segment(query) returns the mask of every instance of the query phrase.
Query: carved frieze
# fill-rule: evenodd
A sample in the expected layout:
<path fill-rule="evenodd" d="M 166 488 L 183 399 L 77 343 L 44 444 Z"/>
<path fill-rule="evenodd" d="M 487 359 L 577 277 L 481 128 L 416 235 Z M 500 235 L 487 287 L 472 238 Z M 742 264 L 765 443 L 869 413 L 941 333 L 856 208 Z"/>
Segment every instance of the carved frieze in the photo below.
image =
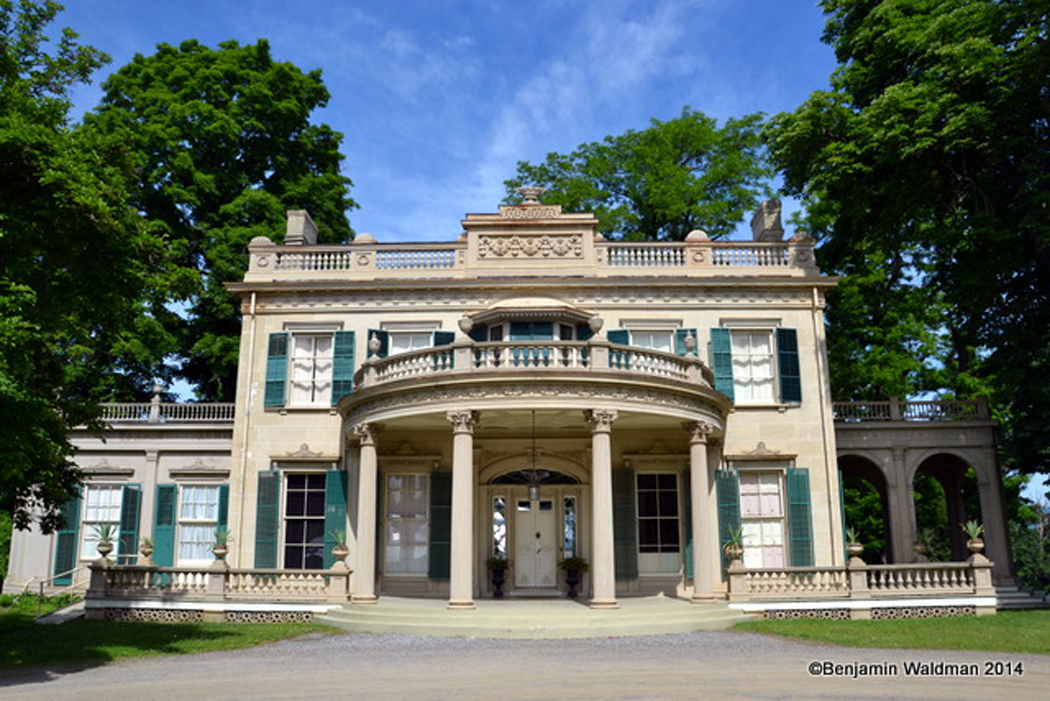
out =
<path fill-rule="evenodd" d="M 478 254 L 480 258 L 535 258 L 539 257 L 580 258 L 583 250 L 582 236 L 576 235 L 553 236 L 545 234 L 540 236 L 516 235 L 508 237 L 502 236 L 481 236 L 478 245 Z"/>
<path fill-rule="evenodd" d="M 552 219 L 557 218 L 561 215 L 561 205 L 529 205 L 523 206 L 505 205 L 500 207 L 500 216 L 505 219 L 524 220 Z"/>

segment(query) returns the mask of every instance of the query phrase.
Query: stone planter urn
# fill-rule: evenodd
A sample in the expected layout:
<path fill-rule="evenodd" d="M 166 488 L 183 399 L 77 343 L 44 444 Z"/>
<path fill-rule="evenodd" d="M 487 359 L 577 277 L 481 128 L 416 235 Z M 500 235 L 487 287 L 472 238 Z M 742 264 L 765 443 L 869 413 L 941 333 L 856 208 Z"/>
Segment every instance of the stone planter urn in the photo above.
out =
<path fill-rule="evenodd" d="M 985 546 L 984 540 L 980 538 L 974 538 L 967 540 L 966 546 L 970 552 L 976 554 L 980 553 L 984 550 Z"/>
<path fill-rule="evenodd" d="M 497 557 L 491 557 L 486 562 L 486 566 L 490 574 L 490 580 L 493 590 L 493 599 L 500 599 L 504 598 L 504 594 L 502 588 L 505 582 L 505 575 L 510 566 L 510 561 L 506 559 Z"/>
<path fill-rule="evenodd" d="M 344 544 L 338 544 L 332 548 L 332 554 L 338 562 L 345 562 L 351 550 Z"/>
<path fill-rule="evenodd" d="M 849 542 L 846 547 L 848 554 L 852 557 L 859 557 L 863 553 L 864 547 L 862 543 L 856 542 Z"/>
<path fill-rule="evenodd" d="M 732 543 L 725 546 L 725 553 L 730 564 L 731 563 L 740 560 L 743 554 L 743 547 Z"/>
<path fill-rule="evenodd" d="M 916 541 L 913 546 L 914 552 L 918 555 L 925 555 L 927 548 L 925 544 L 921 541 Z"/>
<path fill-rule="evenodd" d="M 140 553 L 148 560 L 150 559 L 154 549 L 152 545 L 144 544 L 140 547 Z"/>
<path fill-rule="evenodd" d="M 112 542 L 106 541 L 100 541 L 97 545 L 97 551 L 103 558 L 107 558 L 113 552 L 114 546 Z"/>
<path fill-rule="evenodd" d="M 213 546 L 212 551 L 217 561 L 224 561 L 228 553 L 228 547 L 225 545 L 216 544 L 218 545 Z"/>

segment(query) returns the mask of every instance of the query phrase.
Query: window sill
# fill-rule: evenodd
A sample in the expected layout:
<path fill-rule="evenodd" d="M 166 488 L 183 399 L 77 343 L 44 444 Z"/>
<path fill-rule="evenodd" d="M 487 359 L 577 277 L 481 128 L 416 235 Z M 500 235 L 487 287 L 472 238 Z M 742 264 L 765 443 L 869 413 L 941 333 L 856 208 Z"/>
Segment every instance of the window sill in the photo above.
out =
<path fill-rule="evenodd" d="M 775 410 L 780 413 L 785 413 L 787 410 L 801 407 L 801 403 L 780 403 L 770 402 L 772 403 L 735 404 L 730 411 L 730 413 L 738 411 Z"/>
<path fill-rule="evenodd" d="M 270 413 L 276 413 L 283 416 L 291 413 L 296 414 L 315 413 L 319 413 L 323 412 L 333 416 L 338 414 L 338 408 L 333 406 L 318 405 L 316 406 L 293 406 L 271 407 L 265 407 L 264 410 Z"/>

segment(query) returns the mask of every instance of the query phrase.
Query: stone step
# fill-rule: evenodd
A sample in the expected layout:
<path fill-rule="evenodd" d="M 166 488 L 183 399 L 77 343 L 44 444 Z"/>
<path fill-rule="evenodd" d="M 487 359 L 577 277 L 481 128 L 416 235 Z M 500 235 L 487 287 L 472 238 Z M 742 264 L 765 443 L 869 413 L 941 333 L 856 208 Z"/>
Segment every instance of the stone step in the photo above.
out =
<path fill-rule="evenodd" d="M 354 632 L 369 633 L 398 633 L 447 637 L 548 638 L 618 637 L 726 629 L 741 621 L 752 620 L 751 616 L 729 608 L 723 603 L 695 605 L 679 600 L 660 597 L 621 600 L 619 609 L 598 610 L 570 601 L 480 601 L 474 610 L 447 610 L 444 601 L 403 599 L 394 601 L 385 596 L 377 605 L 351 605 L 331 610 L 316 620 Z"/>
<path fill-rule="evenodd" d="M 1008 610 L 1050 608 L 1050 598 L 1042 592 L 1019 588 L 1015 586 L 1009 587 L 996 587 L 997 608 L 1001 610 Z"/>

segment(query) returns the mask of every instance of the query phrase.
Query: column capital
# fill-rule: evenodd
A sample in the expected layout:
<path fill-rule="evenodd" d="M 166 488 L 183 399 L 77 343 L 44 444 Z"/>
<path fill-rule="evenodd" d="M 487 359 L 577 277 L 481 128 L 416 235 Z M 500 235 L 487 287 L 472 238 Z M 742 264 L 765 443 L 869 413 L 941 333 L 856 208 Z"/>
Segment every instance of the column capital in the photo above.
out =
<path fill-rule="evenodd" d="M 381 424 L 367 423 L 360 423 L 352 426 L 352 431 L 357 437 L 360 444 L 374 446 L 378 435 L 382 429 Z"/>
<path fill-rule="evenodd" d="M 714 424 L 705 420 L 701 420 L 693 422 L 686 422 L 682 424 L 683 429 L 689 434 L 689 440 L 690 444 L 700 443 L 705 444 L 708 442 L 708 438 L 715 428 Z"/>
<path fill-rule="evenodd" d="M 467 410 L 453 410 L 446 412 L 446 419 L 452 424 L 454 433 L 472 433 L 476 425 L 481 421 L 477 411 Z"/>
<path fill-rule="evenodd" d="M 607 432 L 611 432 L 611 425 L 618 419 L 618 411 L 610 409 L 584 410 L 584 417 L 590 426 L 592 433 Z"/>

